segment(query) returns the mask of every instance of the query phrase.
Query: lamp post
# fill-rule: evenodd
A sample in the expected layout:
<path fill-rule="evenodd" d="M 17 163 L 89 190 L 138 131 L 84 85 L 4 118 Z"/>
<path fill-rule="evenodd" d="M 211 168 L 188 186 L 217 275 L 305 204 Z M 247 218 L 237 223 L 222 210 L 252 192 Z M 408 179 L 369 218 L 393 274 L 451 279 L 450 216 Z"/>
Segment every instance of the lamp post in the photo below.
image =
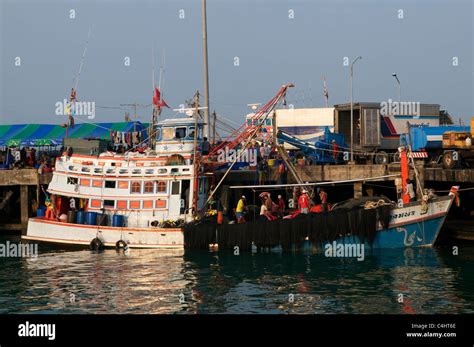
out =
<path fill-rule="evenodd" d="M 401 103 L 401 84 L 399 79 L 396 73 L 392 74 L 392 75 L 396 80 L 398 84 L 398 89 L 399 99 L 399 103 Z"/>
<path fill-rule="evenodd" d="M 363 58 L 359 55 L 350 65 L 350 119 L 351 135 L 350 152 L 351 150 L 350 161 L 352 165 L 354 163 L 353 152 L 353 138 L 354 134 L 353 117 L 353 65 L 359 60 Z"/>

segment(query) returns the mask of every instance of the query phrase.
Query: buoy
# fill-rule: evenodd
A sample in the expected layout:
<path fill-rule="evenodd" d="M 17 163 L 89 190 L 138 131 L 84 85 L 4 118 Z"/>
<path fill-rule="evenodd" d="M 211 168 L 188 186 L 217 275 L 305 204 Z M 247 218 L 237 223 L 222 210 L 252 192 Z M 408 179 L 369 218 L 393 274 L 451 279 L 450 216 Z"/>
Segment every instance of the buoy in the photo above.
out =
<path fill-rule="evenodd" d="M 98 238 L 97 237 L 93 239 L 92 239 L 90 243 L 90 246 L 91 250 L 102 250 L 104 249 L 104 245 L 102 241 Z"/>
<path fill-rule="evenodd" d="M 128 244 L 123 240 L 120 240 L 116 242 L 116 248 L 118 249 L 123 248 L 125 250 L 129 249 L 128 248 Z"/>

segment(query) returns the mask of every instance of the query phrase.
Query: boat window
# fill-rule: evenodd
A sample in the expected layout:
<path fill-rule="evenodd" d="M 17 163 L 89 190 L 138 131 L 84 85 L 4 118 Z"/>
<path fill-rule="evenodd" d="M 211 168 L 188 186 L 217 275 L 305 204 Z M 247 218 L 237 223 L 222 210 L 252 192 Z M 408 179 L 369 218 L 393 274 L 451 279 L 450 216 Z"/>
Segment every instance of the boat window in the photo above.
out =
<path fill-rule="evenodd" d="M 144 193 L 153 193 L 153 182 L 149 182 L 149 181 L 144 183 Z"/>
<path fill-rule="evenodd" d="M 103 208 L 114 208 L 115 204 L 115 201 L 113 200 L 104 200 L 103 206 L 105 207 Z"/>
<path fill-rule="evenodd" d="M 116 188 L 116 181 L 114 181 L 106 180 L 105 183 L 105 188 Z"/>
<path fill-rule="evenodd" d="M 157 184 L 157 192 L 160 193 L 166 193 L 167 189 L 167 182 L 165 181 L 158 181 Z"/>
<path fill-rule="evenodd" d="M 95 168 L 94 171 L 94 173 L 102 173 L 103 171 L 103 169 L 101 168 Z"/>
<path fill-rule="evenodd" d="M 174 139 L 175 135 L 174 128 L 168 127 L 167 128 L 163 128 L 163 140 L 170 140 Z"/>
<path fill-rule="evenodd" d="M 155 132 L 156 140 L 160 141 L 161 139 L 161 129 L 156 129 Z"/>
<path fill-rule="evenodd" d="M 130 201 L 129 203 L 130 209 L 140 209 L 141 201 L 139 200 L 135 200 L 137 201 Z"/>
<path fill-rule="evenodd" d="M 159 170 L 159 174 L 163 174 L 167 173 L 167 169 L 162 169 L 164 168 L 160 169 Z"/>
<path fill-rule="evenodd" d="M 174 195 L 179 195 L 180 193 L 180 182 L 178 181 L 174 181 L 173 183 L 172 181 L 172 186 L 171 190 L 172 188 L 171 194 Z"/>
<path fill-rule="evenodd" d="M 179 172 L 179 169 L 177 168 L 172 168 L 171 171 L 172 174 L 175 174 Z"/>
<path fill-rule="evenodd" d="M 82 186 L 84 186 L 89 187 L 90 185 L 90 179 L 81 179 L 80 184 Z"/>
<path fill-rule="evenodd" d="M 128 170 L 126 169 L 120 169 L 119 172 L 120 174 L 124 174 L 128 173 Z"/>
<path fill-rule="evenodd" d="M 76 185 L 78 184 L 78 178 L 76 177 L 68 177 L 67 180 L 67 184 Z"/>
<path fill-rule="evenodd" d="M 90 202 L 90 206 L 96 208 L 101 208 L 101 200 L 95 199 L 91 199 Z"/>
<path fill-rule="evenodd" d="M 118 188 L 123 189 L 128 189 L 129 185 L 129 182 L 127 181 L 119 181 L 118 184 Z"/>
<path fill-rule="evenodd" d="M 153 207 L 153 200 L 144 200 L 143 203 L 143 209 L 152 209 Z"/>
<path fill-rule="evenodd" d="M 152 169 L 146 169 L 145 173 L 148 174 L 153 174 L 154 170 Z"/>
<path fill-rule="evenodd" d="M 132 182 L 131 189 L 131 193 L 141 193 L 141 182 L 137 181 L 133 181 L 135 182 Z"/>
<path fill-rule="evenodd" d="M 166 200 L 159 199 L 155 201 L 155 207 L 158 208 L 166 208 Z"/>
<path fill-rule="evenodd" d="M 127 201 L 125 200 L 118 200 L 117 203 L 117 209 L 127 209 Z"/>
<path fill-rule="evenodd" d="M 82 167 L 82 172 L 90 172 L 90 168 L 86 167 Z"/>
<path fill-rule="evenodd" d="M 177 139 L 181 139 L 186 137 L 186 127 L 179 127 L 177 128 L 176 129 L 175 136 Z"/>
<path fill-rule="evenodd" d="M 190 138 L 194 139 L 194 134 L 195 136 L 194 131 L 194 126 L 190 126 L 192 127 L 189 127 L 188 138 Z"/>
<path fill-rule="evenodd" d="M 134 169 L 132 172 L 132 174 L 140 174 L 141 173 L 141 169 Z"/>
<path fill-rule="evenodd" d="M 93 180 L 92 182 L 92 186 L 95 187 L 100 187 L 98 188 L 102 187 L 102 181 L 100 180 Z"/>
<path fill-rule="evenodd" d="M 115 173 L 115 169 L 107 169 L 106 173 L 109 174 Z"/>
<path fill-rule="evenodd" d="M 198 132 L 197 136 L 199 140 L 203 139 L 203 127 L 201 126 L 198 127 Z"/>

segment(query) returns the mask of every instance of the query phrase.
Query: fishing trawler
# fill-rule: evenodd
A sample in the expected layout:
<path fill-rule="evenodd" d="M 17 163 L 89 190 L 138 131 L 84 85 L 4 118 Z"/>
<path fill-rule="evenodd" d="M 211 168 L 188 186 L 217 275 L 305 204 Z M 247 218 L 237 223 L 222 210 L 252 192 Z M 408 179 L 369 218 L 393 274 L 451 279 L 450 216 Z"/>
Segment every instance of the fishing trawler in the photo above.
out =
<path fill-rule="evenodd" d="M 107 152 L 94 156 L 66 153 L 58 159 L 48 191 L 51 195 L 50 213 L 43 216 L 29 219 L 27 232 L 22 239 L 63 244 L 85 245 L 95 248 L 109 247 L 154 248 L 184 248 L 183 234 L 180 225 L 193 219 L 193 209 L 200 209 L 205 202 L 207 189 L 207 177 L 197 177 L 194 162 L 199 153 L 195 150 L 203 141 L 203 122 L 187 118 L 165 119 L 158 123 L 154 131 L 155 147 L 141 153 L 132 151 L 122 154 Z"/>

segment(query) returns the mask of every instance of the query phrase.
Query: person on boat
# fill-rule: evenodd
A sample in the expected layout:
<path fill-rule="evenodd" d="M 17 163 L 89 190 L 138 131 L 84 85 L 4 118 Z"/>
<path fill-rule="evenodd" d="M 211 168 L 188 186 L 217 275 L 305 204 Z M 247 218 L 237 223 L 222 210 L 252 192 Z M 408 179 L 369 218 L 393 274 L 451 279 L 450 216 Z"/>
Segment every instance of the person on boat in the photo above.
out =
<path fill-rule="evenodd" d="M 303 214 L 308 214 L 309 212 L 310 203 L 309 200 L 309 196 L 306 194 L 308 193 L 306 189 L 303 189 L 303 190 L 298 200 L 298 204 L 300 209 L 300 212 Z"/>
<path fill-rule="evenodd" d="M 236 209 L 237 224 L 245 223 L 245 214 L 247 210 L 246 197 L 243 195 L 239 200 Z"/>
<path fill-rule="evenodd" d="M 410 200 L 410 201 L 414 201 L 416 200 L 416 196 L 414 187 L 413 182 L 409 179 L 407 179 L 406 182 L 406 189 L 408 196 L 409 194 Z"/>
<path fill-rule="evenodd" d="M 283 199 L 282 195 L 278 195 L 278 213 L 281 219 L 283 217 L 285 212 L 286 206 L 285 200 Z"/>
<path fill-rule="evenodd" d="M 210 151 L 211 146 L 210 142 L 209 142 L 207 137 L 204 137 L 201 146 L 201 151 L 202 155 L 208 155 Z"/>
<path fill-rule="evenodd" d="M 262 200 L 262 202 L 260 210 L 260 219 L 265 220 L 272 221 L 276 219 L 276 217 L 272 215 L 272 214 L 267 207 L 267 205 L 266 204 L 269 199 L 266 195 Z"/>
<path fill-rule="evenodd" d="M 326 193 L 324 188 L 320 188 L 319 195 L 320 200 L 321 202 L 322 212 L 326 212 L 328 209 L 328 197 L 327 193 Z"/>

